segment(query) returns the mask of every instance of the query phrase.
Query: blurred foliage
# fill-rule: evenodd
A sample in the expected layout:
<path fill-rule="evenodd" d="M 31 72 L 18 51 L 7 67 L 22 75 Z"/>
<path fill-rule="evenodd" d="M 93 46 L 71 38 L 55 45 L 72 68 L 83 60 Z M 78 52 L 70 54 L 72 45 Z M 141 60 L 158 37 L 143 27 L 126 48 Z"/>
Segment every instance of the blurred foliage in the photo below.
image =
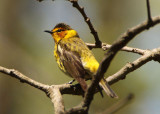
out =
<path fill-rule="evenodd" d="M 49 35 L 43 32 L 44 30 L 53 28 L 57 23 L 62 22 L 69 24 L 73 28 L 77 30 L 82 39 L 86 42 L 94 42 L 94 39 L 82 17 L 78 11 L 68 2 L 64 0 L 57 0 L 53 1 L 49 0 L 45 0 L 42 2 L 38 2 L 35 0 L 0 0 L 0 7 L 0 65 L 9 68 L 13 68 L 18 70 L 24 74 L 36 80 L 46 84 L 59 84 L 66 83 L 72 79 L 68 77 L 59 70 L 53 56 L 54 41 Z M 119 1 L 111 0 L 92 0 L 85 1 L 79 0 L 81 6 L 84 6 L 86 13 L 90 18 L 96 30 L 98 31 L 100 38 L 103 42 L 112 43 L 125 31 L 129 28 L 134 26 L 146 20 L 146 5 L 145 0 L 141 1 L 137 0 L 123 0 Z M 121 98 L 125 97 L 128 93 L 132 92 L 135 94 L 135 98 L 131 103 L 116 113 L 119 114 L 125 114 L 123 113 L 132 114 L 139 113 L 143 114 L 160 112 L 159 105 L 160 107 L 160 92 L 158 89 L 160 77 L 159 78 L 160 70 L 159 72 L 160 65 L 154 62 L 150 62 L 139 69 L 128 75 L 126 79 L 115 84 L 112 87 Z M 52 114 L 54 110 L 50 101 L 43 92 L 40 91 L 25 84 L 23 84 L 12 78 L 3 74 L 0 74 L 0 114 Z M 148 31 L 142 33 L 129 43 L 129 46 L 145 49 L 150 49 L 158 47 L 160 43 L 159 35 L 160 37 L 160 26 L 156 26 Z M 140 55 L 124 52 L 119 52 L 112 63 L 106 75 L 106 77 L 113 74 L 126 64 L 127 62 L 131 62 L 138 58 Z M 103 98 L 97 93 L 91 106 L 90 113 L 97 113 L 103 111 L 117 101 L 106 96 Z M 65 106 L 68 108 L 78 104 L 82 99 L 82 97 L 68 95 L 64 95 Z M 151 10 L 153 16 L 160 15 L 160 0 L 151 0 Z M 93 49 L 94 53 L 98 61 L 100 62 L 105 52 L 100 49 Z"/>

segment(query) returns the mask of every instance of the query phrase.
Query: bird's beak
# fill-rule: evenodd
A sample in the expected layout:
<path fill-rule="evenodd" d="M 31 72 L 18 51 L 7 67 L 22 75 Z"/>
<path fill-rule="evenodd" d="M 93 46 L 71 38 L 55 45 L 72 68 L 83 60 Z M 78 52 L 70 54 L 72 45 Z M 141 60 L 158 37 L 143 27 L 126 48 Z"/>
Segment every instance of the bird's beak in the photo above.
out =
<path fill-rule="evenodd" d="M 47 30 L 43 31 L 51 34 L 55 33 L 54 32 Z"/>

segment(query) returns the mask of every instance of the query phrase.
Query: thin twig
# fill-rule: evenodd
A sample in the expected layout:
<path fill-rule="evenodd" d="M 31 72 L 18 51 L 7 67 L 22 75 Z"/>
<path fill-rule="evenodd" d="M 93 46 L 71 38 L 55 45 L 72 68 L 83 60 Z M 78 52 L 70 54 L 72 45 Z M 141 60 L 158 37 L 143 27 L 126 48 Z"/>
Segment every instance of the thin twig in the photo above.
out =
<path fill-rule="evenodd" d="M 77 8 L 77 9 L 82 15 L 85 21 L 88 25 L 90 29 L 92 34 L 93 34 L 94 37 L 96 42 L 95 41 L 96 47 L 101 47 L 101 42 L 98 35 L 97 31 L 94 29 L 93 25 L 90 20 L 90 19 L 86 14 L 84 10 L 84 7 L 79 6 L 78 1 L 79 0 L 67 0 L 70 1 L 73 5 L 73 7 Z"/>
<path fill-rule="evenodd" d="M 148 19 L 148 23 L 152 23 L 152 19 L 151 15 L 150 6 L 149 0 L 146 0 L 147 8 Z"/>
<path fill-rule="evenodd" d="M 135 53 L 141 55 L 143 55 L 144 54 L 146 50 L 141 49 L 137 48 L 130 47 L 126 46 L 125 46 L 120 50 L 123 51 Z M 109 49 L 112 45 L 104 43 L 102 43 L 102 47 L 101 47 L 104 51 Z M 95 44 L 91 43 L 86 43 L 87 46 L 93 48 L 97 48 Z"/>

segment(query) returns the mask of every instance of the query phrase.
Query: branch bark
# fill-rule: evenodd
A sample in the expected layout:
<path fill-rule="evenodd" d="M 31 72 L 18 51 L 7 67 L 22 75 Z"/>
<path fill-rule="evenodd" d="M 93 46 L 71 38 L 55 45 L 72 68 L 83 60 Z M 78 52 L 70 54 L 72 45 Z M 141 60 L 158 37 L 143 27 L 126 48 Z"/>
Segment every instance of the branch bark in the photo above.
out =
<path fill-rule="evenodd" d="M 82 15 L 85 21 L 88 25 L 89 29 L 90 27 L 91 32 L 94 37 L 96 42 L 95 43 L 96 48 L 97 47 L 101 47 L 102 43 L 99 38 L 97 31 L 94 29 L 93 25 L 90 20 L 90 19 L 86 14 L 84 10 L 84 7 L 79 6 L 78 1 L 79 0 L 67 0 L 70 1 L 73 5 L 73 7 L 77 8 L 77 9 Z"/>
<path fill-rule="evenodd" d="M 148 23 L 152 23 L 152 20 L 150 8 L 150 4 L 149 0 L 146 0 L 147 9 L 148 19 Z"/>
<path fill-rule="evenodd" d="M 143 55 L 144 54 L 146 50 L 141 49 L 137 48 L 130 47 L 126 46 L 125 46 L 120 50 L 123 51 L 135 53 L 141 55 Z M 101 47 L 104 51 L 109 49 L 112 45 L 104 43 L 102 43 L 102 47 Z M 90 43 L 86 43 L 87 46 L 93 48 L 99 48 L 95 46 L 97 45 Z"/>
<path fill-rule="evenodd" d="M 62 95 L 60 92 L 60 86 L 58 85 L 53 85 L 55 86 L 50 86 L 49 90 L 48 88 L 48 93 L 52 103 L 53 103 L 55 112 L 55 114 L 64 114 L 65 113 L 65 109 L 63 100 Z"/>
<path fill-rule="evenodd" d="M 123 79 L 127 76 L 126 75 L 142 66 L 143 65 L 148 62 L 155 59 L 158 55 L 160 60 L 160 47 L 155 49 L 154 49 L 150 51 L 149 50 L 145 52 L 145 54 L 133 62 L 129 63 L 128 63 L 116 73 L 111 76 L 110 76 L 106 79 L 109 84 L 112 84 L 118 82 L 118 81 Z"/>
<path fill-rule="evenodd" d="M 30 85 L 45 92 L 46 93 L 49 87 L 49 85 L 46 85 L 36 81 L 28 77 L 16 70 L 12 69 L 8 69 L 4 67 L 0 66 L 0 72 L 6 74 L 15 78 L 19 80 L 20 82 L 29 84 Z"/>

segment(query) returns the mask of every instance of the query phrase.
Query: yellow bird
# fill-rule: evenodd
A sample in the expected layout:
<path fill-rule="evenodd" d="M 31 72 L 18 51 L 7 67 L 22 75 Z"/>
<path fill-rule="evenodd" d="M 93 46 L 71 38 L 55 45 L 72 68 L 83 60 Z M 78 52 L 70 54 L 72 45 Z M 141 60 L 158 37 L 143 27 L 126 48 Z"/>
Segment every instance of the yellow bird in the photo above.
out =
<path fill-rule="evenodd" d="M 87 89 L 87 85 L 85 81 L 85 80 L 93 78 L 91 77 L 97 72 L 99 65 L 93 54 L 86 45 L 80 38 L 77 32 L 68 25 L 63 23 L 60 23 L 56 25 L 53 30 L 49 31 L 48 30 L 44 31 L 47 32 L 51 34 L 54 40 L 55 44 L 54 51 L 54 55 L 60 69 L 65 73 L 73 78 L 77 81 L 78 81 L 84 91 L 88 90 Z M 113 97 L 113 98 L 117 98 L 118 97 L 110 87 L 104 78 L 99 82 L 99 85 L 103 88 L 107 95 Z"/>

